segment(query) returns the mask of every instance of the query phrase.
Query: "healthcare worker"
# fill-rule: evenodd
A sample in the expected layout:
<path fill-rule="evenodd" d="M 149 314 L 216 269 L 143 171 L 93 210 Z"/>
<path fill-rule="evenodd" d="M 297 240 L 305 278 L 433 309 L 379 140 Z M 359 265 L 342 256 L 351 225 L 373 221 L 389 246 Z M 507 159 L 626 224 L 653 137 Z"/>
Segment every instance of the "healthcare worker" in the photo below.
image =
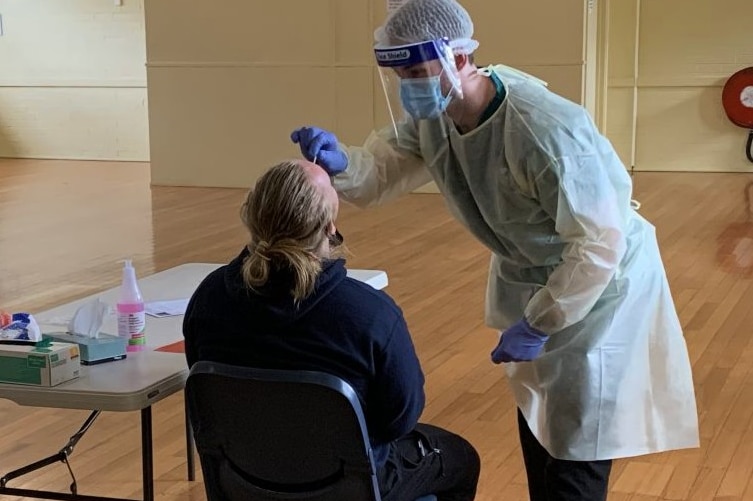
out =
<path fill-rule="evenodd" d="M 371 134 L 362 148 L 342 146 L 331 132 L 315 127 L 302 127 L 291 134 L 305 156 L 328 171 L 341 198 L 363 207 L 387 202 L 434 180 L 446 199 L 450 212 L 492 252 L 487 293 L 487 324 L 501 331 L 499 343 L 492 353 L 494 363 L 504 363 L 519 411 L 519 431 L 532 501 L 605 500 L 612 459 L 699 446 L 696 406 L 689 358 L 659 252 L 654 227 L 631 208 L 631 179 L 609 142 L 598 131 L 585 109 L 549 91 L 541 81 L 505 66 L 478 69 L 474 63 L 473 23 L 465 9 L 454 0 L 407 0 L 376 33 L 375 53 L 394 120 L 392 126 Z"/>

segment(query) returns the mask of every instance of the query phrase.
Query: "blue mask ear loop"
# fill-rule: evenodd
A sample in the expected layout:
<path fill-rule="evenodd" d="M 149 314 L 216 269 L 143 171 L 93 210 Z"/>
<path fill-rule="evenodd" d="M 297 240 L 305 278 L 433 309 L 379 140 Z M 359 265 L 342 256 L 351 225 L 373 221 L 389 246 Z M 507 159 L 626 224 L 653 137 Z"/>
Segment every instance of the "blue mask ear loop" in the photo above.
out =
<path fill-rule="evenodd" d="M 442 103 L 442 113 L 446 112 L 447 107 L 452 99 L 453 97 L 453 90 L 451 89 L 446 97 L 442 98 L 444 99 Z"/>
<path fill-rule="evenodd" d="M 442 113 L 446 112 L 447 107 L 452 99 L 453 98 L 454 86 L 451 86 L 447 96 L 442 96 L 443 100 L 441 104 L 442 108 Z M 449 70 L 443 67 L 442 70 L 438 76 L 440 85 L 440 94 L 441 92 L 441 78 L 444 73 Z"/>
<path fill-rule="evenodd" d="M 448 119 L 446 120 L 442 120 L 441 123 L 445 138 L 449 139 L 450 135 L 450 129 L 447 125 L 447 120 L 449 120 L 451 124 L 453 122 L 446 113 L 447 108 L 453 97 L 454 87 L 451 87 L 449 92 L 447 96 L 443 96 L 442 107 L 442 113 Z M 443 68 L 442 72 L 439 76 L 440 84 L 440 94 L 441 92 L 441 77 L 443 73 L 448 70 Z M 448 141 L 447 145 L 451 144 Z"/>

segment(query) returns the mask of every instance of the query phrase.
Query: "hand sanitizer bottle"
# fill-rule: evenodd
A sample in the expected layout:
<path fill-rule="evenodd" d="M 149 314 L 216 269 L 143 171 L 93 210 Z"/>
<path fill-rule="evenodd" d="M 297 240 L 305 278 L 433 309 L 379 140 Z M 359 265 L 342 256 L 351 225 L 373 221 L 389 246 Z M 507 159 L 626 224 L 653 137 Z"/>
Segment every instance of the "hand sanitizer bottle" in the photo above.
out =
<path fill-rule="evenodd" d="M 146 349 L 145 340 L 145 312 L 143 299 L 137 283 L 135 272 L 131 260 L 126 260 L 124 264 L 122 282 L 119 299 L 116 306 L 118 323 L 118 335 L 127 339 L 127 352 L 142 351 Z"/>

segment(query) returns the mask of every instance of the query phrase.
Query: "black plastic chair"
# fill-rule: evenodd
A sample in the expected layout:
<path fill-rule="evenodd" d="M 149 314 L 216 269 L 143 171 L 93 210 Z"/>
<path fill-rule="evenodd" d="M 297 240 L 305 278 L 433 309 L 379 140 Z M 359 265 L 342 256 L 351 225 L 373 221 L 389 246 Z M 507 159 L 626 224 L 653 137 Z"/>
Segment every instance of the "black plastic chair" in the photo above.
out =
<path fill-rule="evenodd" d="M 374 464 L 363 412 L 354 390 L 344 381 L 332 375 L 318 372 L 259 369 L 234 366 L 211 362 L 198 362 L 192 367 L 186 385 L 186 402 L 201 463 L 208 501 L 381 501 Z M 415 501 L 437 501 L 433 495 Z"/>

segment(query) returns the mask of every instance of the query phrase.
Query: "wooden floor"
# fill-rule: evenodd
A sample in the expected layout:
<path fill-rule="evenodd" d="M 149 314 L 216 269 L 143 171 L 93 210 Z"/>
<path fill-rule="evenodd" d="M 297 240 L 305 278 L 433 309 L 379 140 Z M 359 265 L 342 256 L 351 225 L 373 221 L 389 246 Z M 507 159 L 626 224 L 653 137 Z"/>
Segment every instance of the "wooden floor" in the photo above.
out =
<path fill-rule="evenodd" d="M 702 448 L 618 461 L 613 472 L 610 501 L 686 500 L 715 501 L 753 500 L 753 221 L 745 195 L 753 174 L 636 173 L 634 197 L 642 202 L 641 213 L 655 224 L 692 359 L 701 424 Z M 150 187 L 147 164 L 0 160 L 0 309 L 38 311 L 118 284 L 121 258 L 133 258 L 140 277 L 186 262 L 226 262 L 238 252 L 246 238 L 237 213 L 245 190 Z M 343 206 L 339 226 L 352 253 L 349 266 L 386 269 L 390 279 L 388 291 L 403 308 L 427 377 L 428 404 L 422 420 L 445 426 L 468 437 L 479 450 L 483 461 L 478 501 L 526 500 L 526 484 L 514 421 L 514 404 L 501 368 L 488 361 L 497 335 L 482 324 L 485 281 L 488 253 L 451 219 L 438 195 L 411 195 L 388 207 L 365 212 Z M 106 413 L 80 442 L 71 460 L 82 493 L 134 497 L 140 494 L 139 413 Z M 57 451 L 82 422 L 87 412 L 26 408 L 0 399 L 0 474 Z M 154 407 L 156 493 L 159 500 L 204 499 L 203 485 L 186 481 L 181 395 L 174 395 Z M 10 486 L 65 490 L 70 482 L 64 465 L 57 465 Z"/>

